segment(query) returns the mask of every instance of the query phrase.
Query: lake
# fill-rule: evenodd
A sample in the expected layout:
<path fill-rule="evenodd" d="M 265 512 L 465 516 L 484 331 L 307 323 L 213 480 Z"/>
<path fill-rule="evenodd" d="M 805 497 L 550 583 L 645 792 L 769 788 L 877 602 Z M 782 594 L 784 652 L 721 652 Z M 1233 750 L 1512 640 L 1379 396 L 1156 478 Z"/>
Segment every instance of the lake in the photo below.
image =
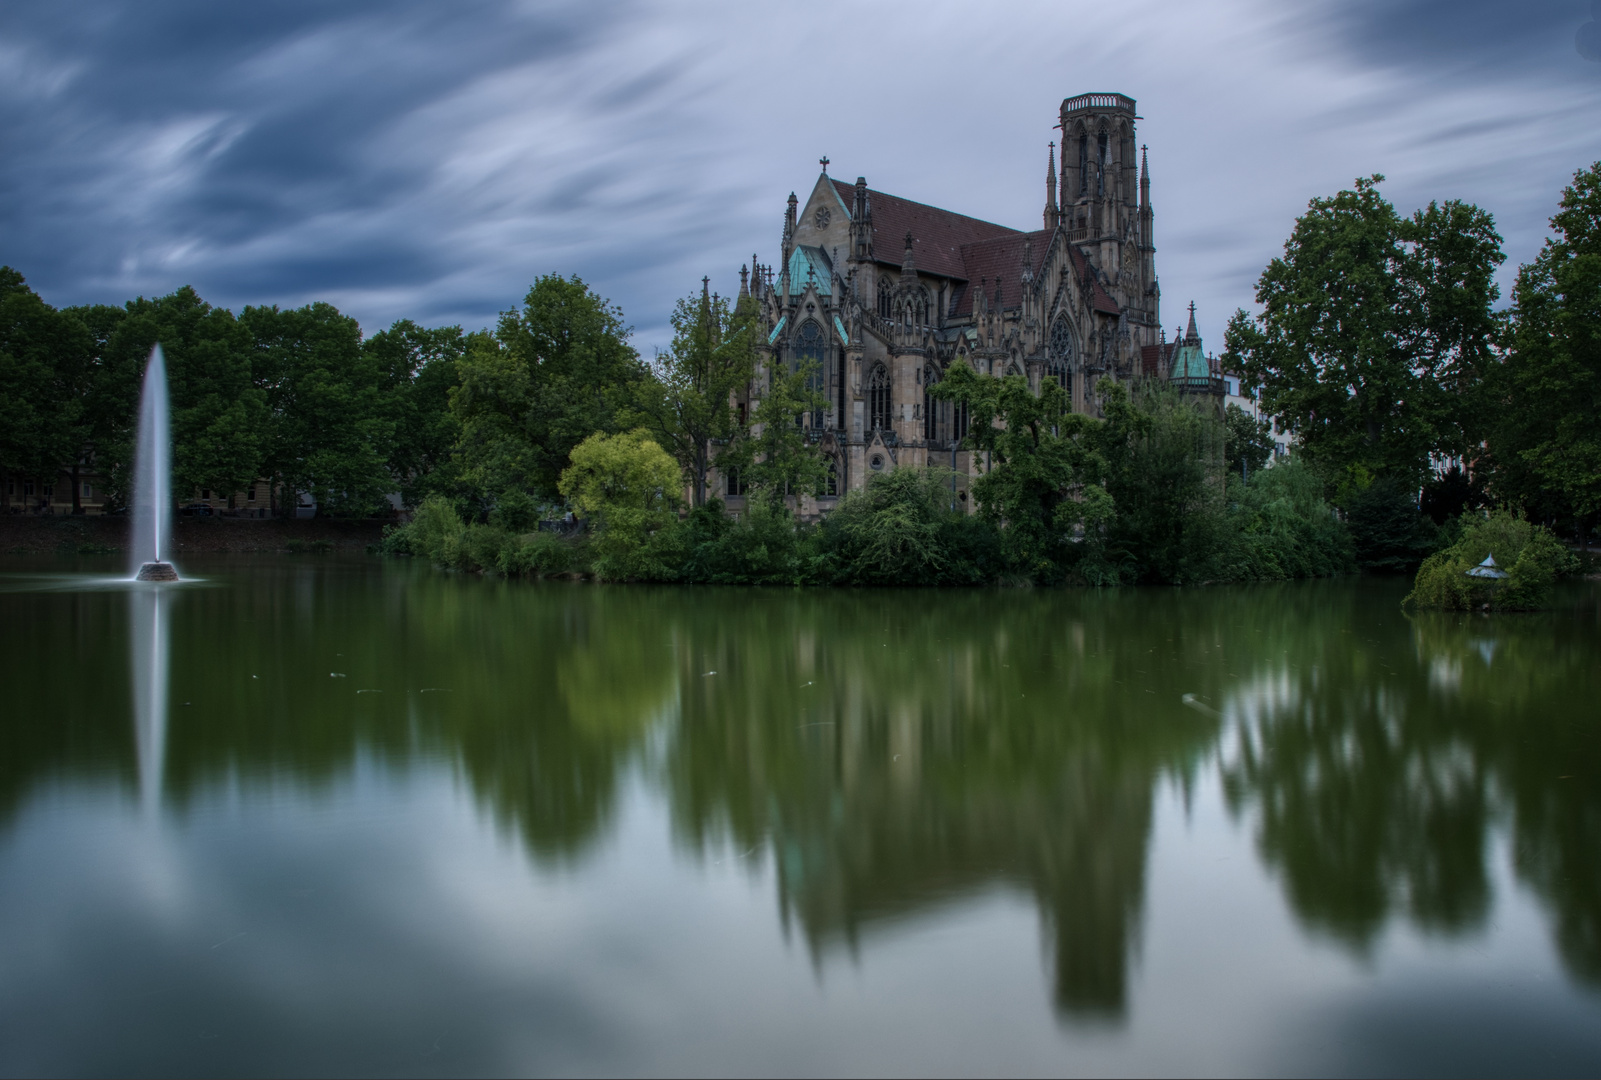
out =
<path fill-rule="evenodd" d="M 754 1074 L 1591 1074 L 1601 1066 L 1601 591 L 1578 584 L 1550 614 L 1408 617 L 1402 582 L 1366 580 L 1187 590 L 803 591 L 508 583 L 437 572 L 415 562 L 308 556 L 185 562 L 191 582 L 164 590 L 101 582 L 111 564 L 11 562 L 0 597 L 0 1073 L 125 1075 Z"/>

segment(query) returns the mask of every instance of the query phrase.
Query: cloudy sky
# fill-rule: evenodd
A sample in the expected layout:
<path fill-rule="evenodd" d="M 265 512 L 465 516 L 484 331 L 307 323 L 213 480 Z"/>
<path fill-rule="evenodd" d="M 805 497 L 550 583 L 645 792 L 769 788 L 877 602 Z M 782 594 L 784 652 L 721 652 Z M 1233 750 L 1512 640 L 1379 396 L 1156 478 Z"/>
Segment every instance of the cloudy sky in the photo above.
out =
<path fill-rule="evenodd" d="M 373 332 L 399 317 L 483 327 L 544 272 L 576 273 L 622 306 L 645 353 L 661 344 L 672 299 L 696 289 L 703 273 L 726 292 L 752 253 L 774 260 L 787 193 L 808 190 L 826 153 L 834 173 L 910 198 L 1022 228 L 1038 227 L 1048 141 L 1062 97 L 1093 89 L 1135 96 L 1150 149 L 1165 324 L 1175 327 L 1192 298 L 1211 347 L 1308 200 L 1378 171 L 1398 208 L 1461 197 L 1490 209 L 1507 240 L 1508 270 L 1537 251 L 1561 188 L 1575 170 L 1601 158 L 1601 0 L 1398 0 L 1158 2 L 915 3 L 584 2 L 259 0 L 249 6 L 187 0 L 60 0 L 0 5 L 0 256 L 55 305 L 163 294 L 187 282 L 216 304 L 333 302 Z"/>

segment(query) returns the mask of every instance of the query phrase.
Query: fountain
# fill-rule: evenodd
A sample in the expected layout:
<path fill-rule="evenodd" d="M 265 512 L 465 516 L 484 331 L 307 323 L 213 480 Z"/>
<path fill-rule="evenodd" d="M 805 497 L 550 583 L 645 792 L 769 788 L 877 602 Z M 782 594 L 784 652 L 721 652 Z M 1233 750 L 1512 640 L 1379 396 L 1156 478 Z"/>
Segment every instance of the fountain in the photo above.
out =
<path fill-rule="evenodd" d="M 171 442 L 167 385 L 163 351 L 158 343 L 152 349 L 143 384 L 135 459 L 133 530 L 131 548 L 136 580 L 143 582 L 167 582 L 179 580 L 175 567 L 162 557 L 170 550 L 171 516 L 170 470 Z"/>

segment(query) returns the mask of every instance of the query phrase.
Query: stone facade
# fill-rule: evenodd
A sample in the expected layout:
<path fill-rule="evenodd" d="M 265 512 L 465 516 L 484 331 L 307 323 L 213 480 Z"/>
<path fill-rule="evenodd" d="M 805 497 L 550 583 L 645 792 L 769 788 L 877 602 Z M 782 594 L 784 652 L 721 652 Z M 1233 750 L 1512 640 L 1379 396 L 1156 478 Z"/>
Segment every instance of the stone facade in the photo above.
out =
<path fill-rule="evenodd" d="M 1041 230 L 1025 231 L 973 218 L 870 189 L 864 177 L 846 184 L 822 172 L 804 203 L 789 195 L 778 264 L 741 269 L 741 296 L 753 297 L 766 323 L 765 360 L 792 366 L 805 359 L 817 360 L 828 409 L 802 421 L 834 463 L 835 495 L 803 504 L 802 513 L 826 512 L 839 494 L 862 486 L 873 472 L 903 466 L 948 465 L 965 478 L 984 466 L 958 447 L 966 420 L 952 404 L 929 400 L 927 390 L 959 358 L 981 373 L 1025 375 L 1036 389 L 1049 377 L 1066 387 L 1077 411 L 1097 413 L 1096 382 L 1104 375 L 1131 382 L 1154 366 L 1147 357 L 1168 353 L 1161 328 L 1148 164 L 1135 139 L 1135 101 L 1123 95 L 1094 93 L 1063 100 L 1060 111 L 1061 161 L 1057 166 L 1054 142 L 1048 154 Z M 737 509 L 742 500 L 714 475 L 712 489 Z M 761 392 L 753 383 L 744 406 Z"/>

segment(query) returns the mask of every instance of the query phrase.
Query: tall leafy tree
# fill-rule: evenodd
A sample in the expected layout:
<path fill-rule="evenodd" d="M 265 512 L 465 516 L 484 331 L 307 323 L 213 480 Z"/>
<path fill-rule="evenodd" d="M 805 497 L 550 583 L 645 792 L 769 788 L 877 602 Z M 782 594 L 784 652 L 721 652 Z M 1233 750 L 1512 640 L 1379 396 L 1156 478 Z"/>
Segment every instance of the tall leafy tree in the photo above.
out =
<path fill-rule="evenodd" d="M 701 295 L 679 300 L 671 319 L 675 334 L 670 349 L 658 355 L 652 371 L 653 377 L 635 383 L 634 410 L 658 443 L 674 457 L 690 482 L 693 506 L 705 504 L 707 479 L 717 444 L 725 444 L 737 434 L 734 395 L 749 382 L 755 370 L 758 327 L 754 302 L 747 298 L 734 308 L 724 299 L 710 295 L 705 278 Z"/>
<path fill-rule="evenodd" d="M 290 492 L 308 492 L 321 509 L 337 513 L 371 513 L 380 510 L 393 484 L 386 465 L 396 423 L 385 399 L 385 379 L 376 353 L 363 350 L 359 324 L 327 303 L 315 303 L 292 311 L 266 307 L 245 307 L 239 320 L 252 345 L 254 385 L 265 398 L 267 414 L 262 460 L 263 472 Z"/>
<path fill-rule="evenodd" d="M 22 275 L 10 267 L 0 267 L 0 482 L 10 481 L 12 472 L 52 481 L 62 465 L 75 467 L 83 451 L 81 390 L 93 358 L 92 338 L 80 320 L 47 304 L 27 286 Z M 74 485 L 73 496 L 76 505 L 79 490 Z"/>
<path fill-rule="evenodd" d="M 87 455 L 99 477 L 103 505 L 124 507 L 128 502 L 142 369 L 139 360 L 118 346 L 120 330 L 129 313 L 125 307 L 113 305 L 90 305 L 67 309 L 83 323 L 92 341 L 93 361 L 88 382 L 83 393 L 83 428 L 90 449 Z"/>
<path fill-rule="evenodd" d="M 263 393 L 252 383 L 250 337 L 228 309 L 213 307 L 188 286 L 154 300 L 141 297 L 127 303 L 125 315 L 110 324 L 103 355 L 106 365 L 120 373 L 117 377 L 126 394 L 123 405 L 137 412 L 138 387 L 151 347 L 160 342 L 166 355 L 173 434 L 173 489 L 179 499 L 201 487 L 231 493 L 261 475 L 262 427 L 265 416 Z"/>
<path fill-rule="evenodd" d="M 965 403 L 970 419 L 964 445 L 985 455 L 984 471 L 971 485 L 981 514 L 1001 530 L 1013 571 L 1050 580 L 1081 554 L 1072 544 L 1076 528 L 1098 529 L 1110 514 L 1110 496 L 1096 482 L 1105 465 L 1084 435 L 1100 422 L 1074 411 L 1066 391 L 1053 380 L 1046 380 L 1036 395 L 1022 375 L 996 377 L 978 374 L 963 361 L 956 362 L 930 391 L 932 397 Z"/>
<path fill-rule="evenodd" d="M 486 505 L 505 491 L 525 491 L 552 499 L 559 498 L 558 482 L 575 446 L 595 432 L 616 433 L 624 427 L 623 413 L 646 371 L 629 342 L 621 311 L 587 287 L 580 278 L 552 275 L 537 279 L 520 309 L 502 313 L 494 337 L 473 341 L 457 363 L 458 385 L 450 391 L 451 410 L 461 428 L 458 445 L 464 480 Z"/>
<path fill-rule="evenodd" d="M 1288 421 L 1308 459 L 1331 480 L 1364 484 L 1377 474 L 1391 474 L 1404 485 L 1419 485 L 1436 457 L 1465 455 L 1482 437 L 1484 406 L 1480 391 L 1496 337 L 1494 270 L 1504 258 L 1490 214 L 1458 201 L 1434 204 L 1404 220 L 1377 191 L 1383 176 L 1373 175 L 1330 198 L 1315 198 L 1297 222 L 1282 257 L 1273 260 L 1257 282 L 1258 316 L 1237 311 L 1226 332 L 1226 359 L 1261 389 L 1264 409 Z"/>
<path fill-rule="evenodd" d="M 449 489 L 454 478 L 453 455 L 461 427 L 449 409 L 449 393 L 458 383 L 457 363 L 466 352 L 468 339 L 459 326 L 424 328 L 410 320 L 401 320 L 366 339 L 362 347 L 372 360 L 381 379 L 385 406 L 393 425 L 393 440 L 388 457 L 388 469 L 407 506 L 418 506 L 427 493 Z"/>
<path fill-rule="evenodd" d="M 1601 432 L 1596 429 L 1601 412 L 1601 165 L 1600 161 L 1575 175 L 1550 223 L 1554 233 L 1535 260 L 1521 268 L 1514 289 L 1509 354 L 1499 403 L 1503 409 L 1491 443 L 1497 465 L 1497 486 L 1545 517 L 1573 515 L 1587 526 L 1601 510 Z"/>

